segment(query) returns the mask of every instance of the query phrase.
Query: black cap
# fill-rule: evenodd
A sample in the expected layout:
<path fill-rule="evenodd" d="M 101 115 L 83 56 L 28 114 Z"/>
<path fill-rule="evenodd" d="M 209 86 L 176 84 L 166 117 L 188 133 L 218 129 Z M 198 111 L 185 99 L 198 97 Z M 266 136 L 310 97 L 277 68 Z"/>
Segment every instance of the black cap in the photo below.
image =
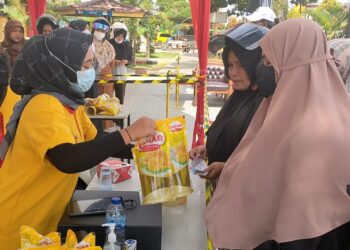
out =
<path fill-rule="evenodd" d="M 39 17 L 38 17 L 36 21 L 36 25 L 37 29 L 41 31 L 43 27 L 45 24 L 49 24 L 52 25 L 53 29 L 57 29 L 59 27 L 57 19 L 53 16 L 49 14 L 44 14 Z"/>
<path fill-rule="evenodd" d="M 270 30 L 262 26 L 257 25 L 250 23 L 244 23 L 213 37 L 209 43 L 209 52 L 214 53 L 221 49 L 225 46 L 225 38 L 231 39 L 244 49 L 249 50 L 253 50 L 259 47 L 259 42 L 264 35 Z"/>

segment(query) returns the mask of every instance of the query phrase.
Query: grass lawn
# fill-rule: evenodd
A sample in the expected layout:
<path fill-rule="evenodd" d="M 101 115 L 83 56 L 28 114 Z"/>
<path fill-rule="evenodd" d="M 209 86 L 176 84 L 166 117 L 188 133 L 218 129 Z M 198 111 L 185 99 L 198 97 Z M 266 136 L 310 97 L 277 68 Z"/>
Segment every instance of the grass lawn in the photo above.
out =
<path fill-rule="evenodd" d="M 151 58 L 174 58 L 179 54 L 176 52 L 158 52 L 151 54 Z M 136 53 L 136 57 L 139 58 L 144 58 L 146 57 L 146 53 Z"/>
<path fill-rule="evenodd" d="M 154 70 L 163 68 L 164 67 L 168 64 L 166 63 L 159 63 L 157 64 L 150 65 L 148 64 L 137 65 L 132 69 L 143 69 L 150 70 L 154 69 Z"/>

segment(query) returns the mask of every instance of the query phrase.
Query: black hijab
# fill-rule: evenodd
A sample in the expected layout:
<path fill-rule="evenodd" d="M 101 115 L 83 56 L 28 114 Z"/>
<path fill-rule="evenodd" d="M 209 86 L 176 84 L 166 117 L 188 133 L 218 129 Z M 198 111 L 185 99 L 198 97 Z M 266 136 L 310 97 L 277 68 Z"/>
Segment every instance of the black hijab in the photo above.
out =
<path fill-rule="evenodd" d="M 74 20 L 70 22 L 68 26 L 71 28 L 82 32 L 83 31 L 84 31 L 86 27 L 89 23 L 89 22 L 84 20 L 78 19 L 76 20 Z"/>
<path fill-rule="evenodd" d="M 38 90 L 44 92 L 55 92 L 60 93 L 79 104 L 84 104 L 84 94 L 76 87 L 77 77 L 75 72 L 80 70 L 83 62 L 87 53 L 88 49 L 92 43 L 92 36 L 72 29 L 63 28 L 55 30 L 48 35 L 40 35 L 32 37 L 24 46 L 14 66 L 10 81 L 11 88 L 16 93 L 20 95 L 29 95 L 34 90 Z M 54 56 L 50 54 L 49 49 L 51 52 Z M 66 64 L 65 66 L 62 62 Z M 74 73 L 71 69 L 75 71 Z"/>
<path fill-rule="evenodd" d="M 256 83 L 258 87 L 258 94 L 264 97 L 268 97 L 270 96 L 274 93 L 276 86 L 274 68 L 271 66 L 264 65 L 263 60 L 260 60 L 262 61 L 258 64 L 257 71 L 257 79 L 255 83 Z"/>
<path fill-rule="evenodd" d="M 40 35 L 32 37 L 25 45 L 20 53 L 14 66 L 10 81 L 10 85 L 13 91 L 18 94 L 24 96 L 14 107 L 13 112 L 7 125 L 6 124 L 7 131 L 4 139 L 0 146 L 0 166 L 3 161 L 10 146 L 15 136 L 18 124 L 23 111 L 26 106 L 33 96 L 45 93 L 56 97 L 61 103 L 74 109 L 84 102 L 84 93 L 79 90 L 76 83 L 77 78 L 76 71 L 80 70 L 88 50 L 92 42 L 92 36 L 72 29 L 64 28 L 55 30 L 48 35 Z"/>
<path fill-rule="evenodd" d="M 245 69 L 246 72 L 250 79 L 251 83 L 254 83 L 256 80 L 256 70 L 258 65 L 262 58 L 261 55 L 262 52 L 260 47 L 255 48 L 257 49 L 251 50 L 247 50 L 243 48 L 234 41 L 231 39 L 227 37 L 225 37 L 225 46 L 223 51 L 222 58 L 225 68 L 225 73 L 227 78 L 229 78 L 228 69 L 228 55 L 230 51 L 234 52 L 234 53 L 240 61 L 241 66 Z"/>
<path fill-rule="evenodd" d="M 11 68 L 10 63 L 10 57 L 6 51 L 5 49 L 1 49 L 0 47 L 0 85 L 4 85 L 8 86 L 9 81 L 10 69 Z"/>
<path fill-rule="evenodd" d="M 262 99 L 258 92 L 250 89 L 243 91 L 235 91 L 229 98 L 220 111 L 216 119 L 207 132 L 207 141 L 206 145 L 209 164 L 216 161 L 226 162 L 241 140 L 245 133 Z M 261 60 L 261 49 L 258 47 L 257 49 L 250 51 L 244 49 L 231 39 L 226 38 L 225 43 L 225 47 L 223 53 L 223 61 L 225 68 L 225 73 L 228 78 L 228 57 L 229 51 L 233 51 L 239 60 L 242 66 L 248 74 L 251 83 L 255 83 L 257 77 L 256 70 L 258 65 Z"/>
<path fill-rule="evenodd" d="M 0 106 L 1 106 L 5 98 L 7 93 L 7 89 L 9 80 L 10 68 L 10 58 L 5 49 L 0 50 Z"/>

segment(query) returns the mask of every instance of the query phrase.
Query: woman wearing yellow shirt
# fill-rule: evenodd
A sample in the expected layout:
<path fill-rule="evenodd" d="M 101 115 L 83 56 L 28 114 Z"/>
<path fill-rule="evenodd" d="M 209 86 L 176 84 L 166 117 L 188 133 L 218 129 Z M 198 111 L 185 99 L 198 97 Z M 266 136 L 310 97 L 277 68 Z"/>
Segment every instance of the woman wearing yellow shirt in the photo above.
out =
<path fill-rule="evenodd" d="M 21 225 L 28 224 L 43 234 L 56 230 L 57 225 L 72 194 L 80 172 L 89 169 L 110 156 L 120 156 L 129 152 L 129 143 L 133 140 L 154 134 L 156 126 L 153 120 L 145 117 L 138 120 L 126 129 L 101 136 L 95 139 L 96 129 L 84 112 L 82 105 L 84 101 L 83 94 L 91 86 L 94 81 L 95 74 L 92 63 L 94 58 L 94 53 L 91 46 L 93 36 L 70 29 L 57 29 L 47 36 L 35 36 L 26 43 L 14 67 L 10 81 L 11 88 L 17 94 L 25 96 L 16 105 L 7 127 L 7 132 L 4 143 L 0 145 L 0 156 L 3 161 L 0 176 L 0 249 L 10 250 L 19 248 L 19 230 Z"/>
<path fill-rule="evenodd" d="M 4 49 L 0 47 L 0 114 L 2 119 L 0 121 L 0 141 L 2 141 L 4 133 L 4 128 L 12 112 L 13 107 L 15 103 L 17 100 L 14 99 L 16 96 L 10 89 L 8 85 L 9 79 L 10 65 L 10 61 L 9 56 L 5 49 Z M 20 96 L 18 96 L 18 99 L 20 99 Z"/>
<path fill-rule="evenodd" d="M 4 130 L 6 133 L 6 125 L 12 113 L 14 107 L 17 101 L 18 102 L 21 98 L 21 96 L 14 93 L 8 85 L 5 85 L 5 95 L 3 101 L 0 105 L 0 112 L 2 113 L 3 117 L 3 122 Z"/>

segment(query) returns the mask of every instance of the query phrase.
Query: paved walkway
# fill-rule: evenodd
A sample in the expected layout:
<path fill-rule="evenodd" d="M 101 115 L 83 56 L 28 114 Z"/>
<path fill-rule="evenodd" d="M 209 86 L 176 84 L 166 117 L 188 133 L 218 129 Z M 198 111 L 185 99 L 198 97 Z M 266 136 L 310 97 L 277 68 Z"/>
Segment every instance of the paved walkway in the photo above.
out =
<path fill-rule="evenodd" d="M 186 205 L 179 206 L 175 208 L 163 207 L 163 241 L 162 250 L 168 250 L 188 249 L 195 250 L 202 250 L 206 249 L 206 230 L 204 216 L 205 204 L 204 185 L 204 181 L 196 176 L 191 176 L 192 184 L 194 191 L 189 197 Z M 166 115 L 166 84 L 128 84 L 126 90 L 125 106 L 122 109 L 131 113 L 131 123 L 142 116 L 148 116 L 155 119 L 163 119 Z M 175 85 L 170 90 L 170 117 L 182 115 L 186 116 L 188 148 L 191 148 L 192 136 L 196 111 L 196 107 L 192 105 L 193 95 L 193 88 L 190 86 L 180 86 L 180 99 L 179 106 L 176 108 L 175 95 Z M 190 74 L 197 65 L 198 60 L 196 54 L 189 53 L 182 56 L 180 70 L 181 73 Z M 210 119 L 213 120 L 223 104 L 223 100 L 216 96 L 209 96 L 209 101 L 210 107 L 209 109 Z M 159 73 L 165 73 L 170 69 L 175 71 L 177 63 L 175 60 L 170 60 L 168 66 L 159 71 Z"/>
<path fill-rule="evenodd" d="M 131 113 L 131 122 L 142 116 L 148 116 L 157 119 L 165 118 L 166 112 L 166 84 L 127 84 L 125 103 L 123 109 Z M 193 90 L 192 86 L 188 86 L 180 85 L 180 99 L 178 107 L 176 107 L 175 85 L 174 85 L 170 87 L 170 93 L 169 104 L 170 102 L 169 116 L 185 115 L 187 124 L 187 138 L 188 142 L 192 142 L 192 136 L 196 112 L 196 106 L 193 106 Z M 198 62 L 197 54 L 189 53 L 185 53 L 181 56 L 180 65 L 180 73 L 185 74 L 192 74 L 192 70 L 197 66 Z M 213 95 L 209 95 L 208 98 L 210 120 L 214 120 L 218 112 L 224 103 L 223 99 Z M 167 66 L 157 72 L 163 74 L 170 70 L 175 71 L 176 69 L 177 63 L 175 59 L 170 60 L 168 59 L 164 59 L 169 61 Z"/>

